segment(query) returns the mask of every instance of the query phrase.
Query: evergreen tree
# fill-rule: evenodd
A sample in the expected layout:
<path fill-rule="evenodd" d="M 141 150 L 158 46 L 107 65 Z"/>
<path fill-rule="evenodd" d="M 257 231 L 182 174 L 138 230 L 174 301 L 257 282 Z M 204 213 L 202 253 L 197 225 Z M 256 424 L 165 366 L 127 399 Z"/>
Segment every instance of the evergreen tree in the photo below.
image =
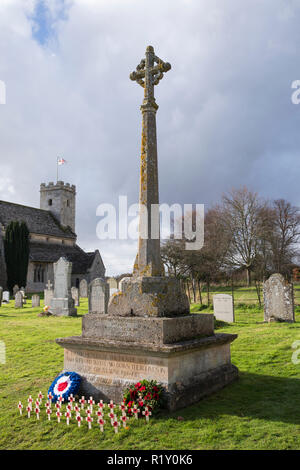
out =
<path fill-rule="evenodd" d="M 29 231 L 25 222 L 13 221 L 7 226 L 4 241 L 5 258 L 7 271 L 7 282 L 8 288 L 11 292 L 15 283 L 20 287 L 26 287 L 26 282 L 29 258 Z"/>

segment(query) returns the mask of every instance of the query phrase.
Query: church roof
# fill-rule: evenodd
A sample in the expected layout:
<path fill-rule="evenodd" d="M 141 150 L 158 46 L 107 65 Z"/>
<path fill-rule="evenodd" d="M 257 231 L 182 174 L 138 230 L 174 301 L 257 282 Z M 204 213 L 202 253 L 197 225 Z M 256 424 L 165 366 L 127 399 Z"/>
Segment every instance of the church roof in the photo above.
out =
<path fill-rule="evenodd" d="M 30 251 L 29 260 L 36 262 L 43 262 L 50 263 L 57 262 L 60 257 L 64 257 L 65 258 L 72 263 L 72 274 L 81 274 L 86 273 L 89 268 L 91 267 L 97 252 L 91 252 L 87 253 L 82 250 L 78 245 L 70 246 L 62 244 L 62 245 L 47 243 L 42 243 L 30 242 Z"/>
<path fill-rule="evenodd" d="M 6 228 L 11 221 L 23 221 L 26 223 L 30 233 L 40 234 L 65 238 L 76 239 L 76 236 L 70 228 L 66 228 L 60 225 L 59 221 L 55 217 L 50 211 L 45 210 L 22 205 L 4 201 L 0 201 L 0 223 Z"/>

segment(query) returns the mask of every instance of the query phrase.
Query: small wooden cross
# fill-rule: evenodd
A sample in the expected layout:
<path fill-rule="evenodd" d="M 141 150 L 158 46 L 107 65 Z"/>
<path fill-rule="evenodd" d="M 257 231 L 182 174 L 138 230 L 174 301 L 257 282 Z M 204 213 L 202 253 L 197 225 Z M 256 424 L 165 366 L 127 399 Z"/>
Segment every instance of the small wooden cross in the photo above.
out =
<path fill-rule="evenodd" d="M 140 413 L 140 409 L 137 408 L 135 404 L 132 410 L 132 411 L 134 414 L 136 419 L 138 419 L 138 413 Z"/>
<path fill-rule="evenodd" d="M 71 412 L 70 411 L 66 411 L 65 415 L 66 419 L 67 425 L 69 425 L 69 421 L 71 417 Z"/>
<path fill-rule="evenodd" d="M 64 403 L 64 399 L 61 394 L 58 399 L 58 400 L 61 405 L 63 401 Z"/>
<path fill-rule="evenodd" d="M 51 408 L 51 402 L 50 401 L 46 401 L 45 403 L 45 407 L 47 408 Z"/>
<path fill-rule="evenodd" d="M 112 425 L 114 428 L 115 433 L 118 433 L 118 427 L 120 426 L 120 422 L 116 421 L 118 420 L 113 420 L 115 421 L 112 421 Z"/>
<path fill-rule="evenodd" d="M 81 409 L 84 409 L 84 404 L 85 406 L 86 401 L 84 396 L 82 396 L 82 397 L 79 401 L 79 402 L 81 405 Z"/>
<path fill-rule="evenodd" d="M 105 403 L 104 405 L 103 400 L 100 400 L 99 404 L 98 402 L 98 408 L 101 409 L 105 408 Z"/>
<path fill-rule="evenodd" d="M 89 414 L 86 418 L 86 420 L 88 423 L 88 428 L 91 429 L 92 421 L 93 423 L 93 419 Z"/>
<path fill-rule="evenodd" d="M 21 402 L 22 401 L 19 401 L 18 406 L 19 412 L 20 410 L 20 415 L 22 415 L 22 410 L 23 406 Z"/>
<path fill-rule="evenodd" d="M 121 421 L 123 422 L 123 426 L 124 428 L 126 427 L 126 423 L 128 419 L 129 418 L 125 415 L 127 414 L 123 414 L 121 417 Z"/>
<path fill-rule="evenodd" d="M 60 423 L 60 419 L 62 415 L 63 414 L 59 411 L 61 410 L 57 410 L 56 414 L 58 422 L 59 423 Z"/>
<path fill-rule="evenodd" d="M 39 421 L 39 417 L 40 411 L 39 407 L 36 407 L 35 410 L 36 416 Z"/>
<path fill-rule="evenodd" d="M 32 408 L 29 404 L 26 409 L 28 414 L 28 418 L 30 418 L 30 414 L 32 410 Z"/>
<path fill-rule="evenodd" d="M 116 406 L 113 402 L 113 400 L 110 400 L 110 404 L 108 404 L 108 407 L 111 409 L 109 410 L 113 410 L 115 407 Z"/>
<path fill-rule="evenodd" d="M 91 396 L 88 401 L 88 403 L 92 409 L 93 404 L 95 404 L 95 402 Z"/>
<path fill-rule="evenodd" d="M 41 391 L 40 391 L 38 395 L 38 400 L 39 398 L 41 404 L 42 400 L 44 397 Z"/>
<path fill-rule="evenodd" d="M 30 394 L 28 399 L 29 400 L 27 400 L 30 405 L 32 404 L 33 400 Z"/>
<path fill-rule="evenodd" d="M 103 432 L 104 430 L 104 424 L 107 422 L 101 417 L 100 417 L 97 422 L 98 422 L 98 423 L 100 427 L 100 431 Z"/>
<path fill-rule="evenodd" d="M 77 415 L 78 414 L 80 413 L 80 409 L 78 405 L 76 404 L 74 407 L 74 409 Z"/>
<path fill-rule="evenodd" d="M 111 411 L 108 415 L 111 421 L 111 424 L 115 418 L 115 414 Z"/>
<path fill-rule="evenodd" d="M 148 406 L 147 408 L 146 406 L 145 409 L 142 413 L 145 417 L 147 422 L 149 422 L 149 418 L 152 414 L 149 410 Z"/>
<path fill-rule="evenodd" d="M 50 407 L 47 407 L 46 412 L 46 414 L 48 415 L 48 419 L 50 422 L 51 416 L 52 411 Z"/>
<path fill-rule="evenodd" d="M 126 411 L 126 405 L 122 404 L 119 406 L 119 408 L 122 412 L 122 413 Z"/>
<path fill-rule="evenodd" d="M 79 413 L 76 417 L 76 419 L 78 423 L 78 427 L 80 427 L 82 419 L 82 418 Z"/>
<path fill-rule="evenodd" d="M 48 393 L 48 398 L 50 401 L 50 407 L 52 402 L 53 396 L 51 393 L 51 392 Z"/>

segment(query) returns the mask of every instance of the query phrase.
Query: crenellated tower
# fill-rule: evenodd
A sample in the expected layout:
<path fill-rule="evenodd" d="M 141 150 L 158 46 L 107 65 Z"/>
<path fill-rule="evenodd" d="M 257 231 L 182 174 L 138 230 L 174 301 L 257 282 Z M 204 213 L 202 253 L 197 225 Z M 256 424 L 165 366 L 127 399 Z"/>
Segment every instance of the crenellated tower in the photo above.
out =
<path fill-rule="evenodd" d="M 71 185 L 62 181 L 58 181 L 55 185 L 52 181 L 47 185 L 43 182 L 40 187 L 40 208 L 52 212 L 55 217 L 57 218 L 61 225 L 65 227 L 69 226 L 75 234 L 76 196 L 76 189 L 75 185 Z"/>

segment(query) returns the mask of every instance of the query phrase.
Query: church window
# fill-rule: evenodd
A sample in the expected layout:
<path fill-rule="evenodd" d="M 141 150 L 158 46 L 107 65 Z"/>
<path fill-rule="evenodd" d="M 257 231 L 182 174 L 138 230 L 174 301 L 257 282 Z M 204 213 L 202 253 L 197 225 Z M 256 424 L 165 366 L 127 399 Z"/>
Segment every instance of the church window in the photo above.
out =
<path fill-rule="evenodd" d="M 67 200 L 66 203 L 67 203 L 67 207 L 69 207 L 70 203 L 69 205 L 69 200 Z"/>
<path fill-rule="evenodd" d="M 35 264 L 34 273 L 34 282 L 37 283 L 44 283 L 45 273 L 45 268 L 40 264 L 36 265 Z"/>
<path fill-rule="evenodd" d="M 48 201 L 48 205 L 51 206 L 52 206 L 52 199 L 49 199 Z"/>

